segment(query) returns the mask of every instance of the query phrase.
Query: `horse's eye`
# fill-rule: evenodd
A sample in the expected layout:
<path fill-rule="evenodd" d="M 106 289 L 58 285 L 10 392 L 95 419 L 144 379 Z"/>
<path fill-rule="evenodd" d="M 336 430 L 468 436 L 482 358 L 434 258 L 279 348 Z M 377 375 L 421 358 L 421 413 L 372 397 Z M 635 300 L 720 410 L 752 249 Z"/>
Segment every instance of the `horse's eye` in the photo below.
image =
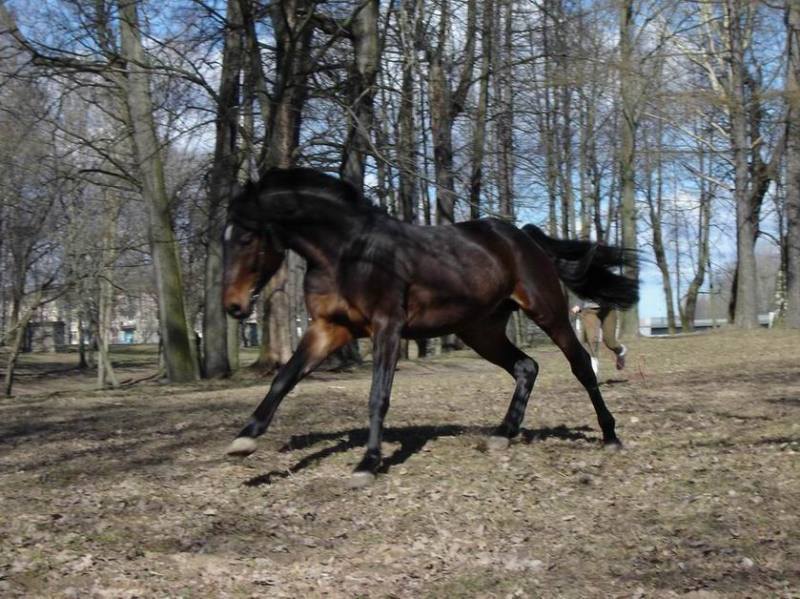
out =
<path fill-rule="evenodd" d="M 245 246 L 251 244 L 255 239 L 254 233 L 250 232 L 243 232 L 239 237 L 238 241 L 240 245 Z"/>

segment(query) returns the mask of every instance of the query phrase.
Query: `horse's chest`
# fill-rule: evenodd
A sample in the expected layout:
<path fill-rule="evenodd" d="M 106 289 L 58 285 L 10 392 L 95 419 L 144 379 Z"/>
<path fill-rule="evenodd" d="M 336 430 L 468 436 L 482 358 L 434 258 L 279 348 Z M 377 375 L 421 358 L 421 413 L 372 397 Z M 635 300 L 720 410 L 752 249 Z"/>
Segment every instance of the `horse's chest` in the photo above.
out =
<path fill-rule="evenodd" d="M 320 319 L 345 326 L 360 332 L 369 332 L 368 322 L 362 311 L 355 306 L 339 293 L 333 291 L 326 293 L 306 293 L 306 303 L 309 314 L 312 319 Z"/>

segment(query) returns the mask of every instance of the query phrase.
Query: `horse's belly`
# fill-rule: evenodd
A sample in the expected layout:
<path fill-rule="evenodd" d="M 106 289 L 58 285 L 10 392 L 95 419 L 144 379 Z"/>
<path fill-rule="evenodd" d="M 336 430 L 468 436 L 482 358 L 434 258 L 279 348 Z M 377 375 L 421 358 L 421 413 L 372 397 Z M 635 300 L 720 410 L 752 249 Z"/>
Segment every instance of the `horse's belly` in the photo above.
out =
<path fill-rule="evenodd" d="M 432 293 L 421 293 L 411 297 L 408 303 L 408 315 L 406 325 L 403 330 L 403 336 L 409 338 L 431 337 L 456 332 L 471 323 L 485 318 L 495 311 L 497 307 L 508 295 L 499 289 L 494 293 L 481 297 L 469 297 L 465 295 L 445 297 Z"/>

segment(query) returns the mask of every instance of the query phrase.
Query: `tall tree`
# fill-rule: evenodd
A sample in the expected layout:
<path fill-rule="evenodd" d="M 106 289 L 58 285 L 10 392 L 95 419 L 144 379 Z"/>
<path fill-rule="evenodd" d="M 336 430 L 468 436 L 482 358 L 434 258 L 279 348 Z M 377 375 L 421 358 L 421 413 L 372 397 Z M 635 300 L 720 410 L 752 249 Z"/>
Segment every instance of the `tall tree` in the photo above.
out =
<path fill-rule="evenodd" d="M 788 107 L 786 121 L 786 196 L 785 200 L 786 220 L 786 265 L 787 307 L 785 317 L 786 324 L 793 328 L 800 328 L 800 0 L 788 0 L 786 10 L 787 42 L 788 61 L 786 83 L 786 101 Z"/>
<path fill-rule="evenodd" d="M 494 44 L 493 63 L 495 90 L 495 101 L 498 113 L 495 118 L 497 153 L 497 171 L 498 211 L 501 217 L 512 221 L 514 214 L 513 198 L 514 153 L 513 122 L 514 111 L 512 82 L 513 46 L 513 4 L 511 0 L 497 0 L 497 38 L 500 43 Z"/>
<path fill-rule="evenodd" d="M 743 15 L 741 0 L 726 0 L 726 36 L 727 50 L 730 62 L 730 102 L 729 106 L 730 122 L 730 137 L 734 167 L 734 195 L 736 210 L 737 252 L 735 323 L 741 328 L 754 328 L 758 326 L 757 309 L 756 268 L 754 241 L 758 224 L 758 214 L 754 212 L 748 192 L 749 174 L 748 164 L 747 101 L 745 82 Z"/>
<path fill-rule="evenodd" d="M 374 116 L 374 99 L 376 91 L 375 85 L 380 59 L 380 41 L 378 33 L 379 0 L 366 0 L 358 5 L 351 19 L 349 30 L 353 48 L 353 59 L 350 63 L 348 81 L 349 94 L 348 119 L 349 123 L 347 137 L 345 141 L 340 172 L 341 176 L 359 189 L 363 189 L 366 159 L 371 152 L 372 142 L 371 138 Z"/>
<path fill-rule="evenodd" d="M 662 123 L 659 118 L 652 136 L 644 135 L 644 158 L 645 198 L 647 203 L 652 236 L 652 245 L 657 265 L 661 274 L 662 286 L 667 313 L 667 320 L 668 332 L 673 335 L 676 331 L 676 324 L 672 283 L 663 235 L 664 200 L 663 195 L 663 164 L 661 148 L 663 143 L 662 132 Z"/>
<path fill-rule="evenodd" d="M 493 56 L 494 18 L 494 0 L 484 0 L 481 27 L 481 59 L 479 75 L 479 92 L 474 122 L 472 145 L 472 160 L 469 195 L 470 217 L 475 220 L 481 216 L 481 197 L 483 182 L 483 165 L 485 158 L 485 145 L 489 96 L 490 70 Z"/>
<path fill-rule="evenodd" d="M 208 183 L 207 221 L 206 232 L 207 245 L 205 269 L 203 324 L 203 351 L 204 373 L 208 378 L 227 376 L 231 370 L 228 338 L 230 326 L 222 304 L 222 232 L 224 220 L 225 199 L 232 194 L 238 175 L 240 155 L 237 151 L 237 143 L 239 123 L 240 89 L 239 82 L 244 60 L 243 23 L 239 0 L 228 0 L 224 30 L 224 42 L 215 123 L 215 148 Z"/>
<path fill-rule="evenodd" d="M 148 209 L 150 246 L 152 254 L 158 295 L 160 329 L 168 378 L 174 382 L 192 381 L 199 377 L 194 344 L 187 321 L 178 246 L 173 227 L 170 205 L 165 183 L 161 146 L 156 133 L 149 79 L 149 61 L 144 51 L 136 0 L 117 0 L 120 16 L 121 56 L 125 63 L 125 97 L 130 121 L 135 159 L 141 176 L 142 194 Z"/>
<path fill-rule="evenodd" d="M 453 150 L 453 127 L 455 119 L 464 109 L 468 92 L 472 82 L 472 74 L 475 54 L 476 22 L 476 0 L 468 0 L 466 25 L 463 32 L 465 43 L 461 67 L 454 88 L 448 76 L 450 58 L 447 48 L 452 38 L 452 8 L 449 0 L 441 0 L 437 33 L 434 43 L 428 45 L 427 55 L 429 70 L 430 118 L 433 143 L 437 206 L 436 217 L 438 223 L 452 223 L 455 219 L 455 202 L 456 198 Z"/>
<path fill-rule="evenodd" d="M 418 186 L 419 173 L 417 153 L 417 141 L 415 115 L 415 77 L 418 66 L 416 56 L 420 32 L 419 5 L 422 0 L 401 1 L 399 9 L 399 43 L 402 60 L 402 72 L 401 95 L 398 113 L 397 151 L 398 175 L 399 217 L 406 222 L 413 222 L 417 220 L 419 199 Z"/>
<path fill-rule="evenodd" d="M 308 93 L 307 83 L 311 66 L 311 47 L 314 31 L 312 4 L 309 0 L 282 0 L 271 5 L 269 14 L 276 42 L 276 78 L 270 98 L 266 128 L 267 133 L 260 162 L 261 172 L 273 167 L 287 168 L 295 164 L 303 111 Z M 257 365 L 268 370 L 286 363 L 291 356 L 291 323 L 290 296 L 288 292 L 289 270 L 288 261 L 284 261 L 264 291 L 262 322 L 262 340 Z M 259 71 L 257 75 L 259 79 L 264 77 L 260 61 L 253 65 Z M 246 30 L 255 36 L 255 25 L 249 25 Z"/>
<path fill-rule="evenodd" d="M 118 197 L 113 192 L 105 198 L 105 209 L 103 216 L 103 229 L 97 277 L 98 283 L 96 331 L 95 335 L 97 346 L 97 382 L 98 388 L 103 389 L 107 383 L 116 388 L 119 384 L 111 362 L 109 347 L 109 342 L 113 305 L 113 296 L 112 267 L 117 258 L 115 249 L 117 237 L 117 227 L 119 207 Z"/>
<path fill-rule="evenodd" d="M 621 125 L 621 143 L 619 156 L 621 201 L 620 210 L 621 242 L 624 247 L 634 250 L 638 248 L 637 231 L 637 214 L 635 198 L 635 176 L 636 158 L 635 147 L 637 123 L 637 110 L 635 92 L 637 86 L 634 75 L 633 35 L 634 25 L 634 0 L 620 0 L 619 7 L 620 37 L 620 69 L 619 84 L 622 103 Z M 622 313 L 620 321 L 621 332 L 626 335 L 638 335 L 639 327 L 638 307 L 633 308 Z M 638 263 L 634 262 L 625 266 L 624 273 L 628 277 L 639 280 Z"/>
<path fill-rule="evenodd" d="M 710 258 L 710 241 L 712 202 L 716 192 L 717 184 L 710 181 L 713 170 L 713 156 L 707 156 L 705 150 L 702 146 L 698 146 L 697 157 L 698 164 L 699 210 L 697 225 L 697 243 L 695 265 L 695 273 L 685 294 L 684 307 L 681 314 L 682 324 L 682 332 L 693 331 L 697 306 L 698 296 L 706 277 L 706 273 Z M 706 122 L 701 125 L 707 126 Z M 711 139 L 713 144 L 713 135 Z"/>

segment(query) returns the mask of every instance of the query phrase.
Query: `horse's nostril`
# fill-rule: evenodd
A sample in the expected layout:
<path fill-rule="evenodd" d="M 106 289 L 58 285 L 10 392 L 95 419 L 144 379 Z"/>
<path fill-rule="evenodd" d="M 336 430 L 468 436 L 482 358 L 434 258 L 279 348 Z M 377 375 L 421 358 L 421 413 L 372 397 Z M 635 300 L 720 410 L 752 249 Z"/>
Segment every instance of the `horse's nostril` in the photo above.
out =
<path fill-rule="evenodd" d="M 233 316 L 240 314 L 242 310 L 240 305 L 237 303 L 233 303 L 228 305 L 228 312 Z"/>

